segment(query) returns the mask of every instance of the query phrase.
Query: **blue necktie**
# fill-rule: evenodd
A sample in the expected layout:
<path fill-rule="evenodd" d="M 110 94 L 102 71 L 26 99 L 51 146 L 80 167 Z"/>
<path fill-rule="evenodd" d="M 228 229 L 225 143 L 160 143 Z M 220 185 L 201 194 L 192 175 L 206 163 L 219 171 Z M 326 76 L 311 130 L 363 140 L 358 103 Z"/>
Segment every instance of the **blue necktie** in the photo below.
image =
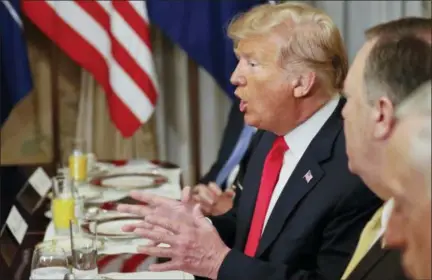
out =
<path fill-rule="evenodd" d="M 223 182 L 227 179 L 230 173 L 241 160 L 246 152 L 249 145 L 251 139 L 256 130 L 255 128 L 247 125 L 245 125 L 240 135 L 236 145 L 233 150 L 229 158 L 225 163 L 223 167 L 219 173 L 216 179 L 216 184 L 221 186 Z"/>

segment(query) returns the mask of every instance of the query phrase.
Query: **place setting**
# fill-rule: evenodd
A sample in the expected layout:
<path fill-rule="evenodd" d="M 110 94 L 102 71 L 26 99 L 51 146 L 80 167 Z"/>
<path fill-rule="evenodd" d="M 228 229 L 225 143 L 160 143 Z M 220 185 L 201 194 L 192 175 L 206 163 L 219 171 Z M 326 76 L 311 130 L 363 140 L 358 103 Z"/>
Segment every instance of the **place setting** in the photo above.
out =
<path fill-rule="evenodd" d="M 30 280 L 45 279 L 115 279 L 99 275 L 98 264 L 98 260 L 104 253 L 104 248 L 115 246 L 108 241 L 118 238 L 123 239 L 137 238 L 137 236 L 122 232 L 117 226 L 123 224 L 140 221 L 139 217 L 131 218 L 127 219 L 118 218 L 112 219 L 107 219 L 103 220 L 80 218 L 69 221 L 68 231 L 68 235 L 58 236 L 53 239 L 44 241 L 38 244 L 35 248 L 33 256 Z M 52 278 L 54 274 L 56 277 Z"/>
<path fill-rule="evenodd" d="M 98 261 L 107 254 L 108 250 L 116 247 L 116 241 L 123 240 L 138 240 L 141 238 L 133 233 L 124 233 L 121 229 L 124 225 L 142 221 L 140 217 L 118 217 L 114 218 L 90 219 L 89 218 L 69 220 L 68 235 L 60 236 L 50 240 L 46 240 L 38 244 L 33 251 L 33 256 L 31 265 L 30 280 L 49 279 L 94 279 L 98 280 L 119 279 L 193 279 L 193 276 L 180 271 L 172 271 L 161 273 L 157 273 L 148 271 L 144 271 L 129 273 L 115 273 L 99 274 Z M 144 245 L 148 240 L 143 242 L 130 245 L 136 250 L 137 245 Z M 124 248 L 118 247 L 116 254 L 120 253 L 124 253 Z"/>
<path fill-rule="evenodd" d="M 96 228 L 96 221 L 81 219 L 69 220 L 68 235 L 54 239 L 41 242 L 35 247 L 33 255 L 30 277 L 31 280 L 44 279 L 108 279 L 106 278 L 98 278 L 98 265 L 97 267 L 98 254 L 105 246 L 104 241 L 98 238 L 96 234 L 89 234 L 81 230 L 86 227 L 90 227 Z"/>

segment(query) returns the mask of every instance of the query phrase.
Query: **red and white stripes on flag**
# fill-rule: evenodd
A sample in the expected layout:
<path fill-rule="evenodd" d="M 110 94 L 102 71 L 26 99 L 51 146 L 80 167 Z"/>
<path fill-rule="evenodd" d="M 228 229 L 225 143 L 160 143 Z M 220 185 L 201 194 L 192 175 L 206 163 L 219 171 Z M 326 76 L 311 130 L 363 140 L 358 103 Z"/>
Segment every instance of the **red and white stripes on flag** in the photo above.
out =
<path fill-rule="evenodd" d="M 92 74 L 97 81 L 103 86 L 107 97 L 111 119 L 124 137 L 130 137 L 144 123 L 148 120 L 154 110 L 158 94 L 157 80 L 152 57 L 148 16 L 145 2 L 125 0 L 121 1 L 51 1 L 41 0 L 39 1 L 22 1 L 23 11 L 43 32 L 74 60 Z"/>

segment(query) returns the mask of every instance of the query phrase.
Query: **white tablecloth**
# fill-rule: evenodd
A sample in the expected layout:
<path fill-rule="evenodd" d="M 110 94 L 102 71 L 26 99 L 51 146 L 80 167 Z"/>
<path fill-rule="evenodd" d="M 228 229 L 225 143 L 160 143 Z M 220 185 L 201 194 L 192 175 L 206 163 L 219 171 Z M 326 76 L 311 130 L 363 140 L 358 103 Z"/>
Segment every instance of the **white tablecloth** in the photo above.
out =
<path fill-rule="evenodd" d="M 142 191 L 149 192 L 174 199 L 180 199 L 181 195 L 180 177 L 181 173 L 180 169 L 167 169 L 159 168 L 155 165 L 147 161 L 136 160 L 130 162 L 126 165 L 119 167 L 115 167 L 110 173 L 114 174 L 119 173 L 125 173 L 156 172 L 160 173 L 168 178 L 168 182 L 158 188 L 152 189 L 147 189 Z M 104 247 L 99 253 L 104 255 L 137 254 L 137 246 L 146 244 L 150 241 L 146 239 L 135 239 L 131 240 L 108 240 L 104 241 Z M 110 273 L 105 275 L 114 279 L 194 279 L 192 275 L 178 271 L 174 271 L 161 273 L 156 273 L 145 271 L 133 273 Z M 100 203 L 121 199 L 127 197 L 129 192 L 112 190 L 108 189 L 102 193 L 102 196 L 97 199 L 90 201 Z M 46 230 L 44 237 L 44 241 L 66 237 L 56 235 L 54 226 L 51 221 Z M 129 257 L 121 256 L 117 260 L 117 266 L 121 266 L 122 261 Z M 145 266 L 155 262 L 155 258 L 148 258 L 145 262 Z M 110 271 L 117 271 L 112 266 Z M 114 259 L 113 265 L 116 263 Z"/>

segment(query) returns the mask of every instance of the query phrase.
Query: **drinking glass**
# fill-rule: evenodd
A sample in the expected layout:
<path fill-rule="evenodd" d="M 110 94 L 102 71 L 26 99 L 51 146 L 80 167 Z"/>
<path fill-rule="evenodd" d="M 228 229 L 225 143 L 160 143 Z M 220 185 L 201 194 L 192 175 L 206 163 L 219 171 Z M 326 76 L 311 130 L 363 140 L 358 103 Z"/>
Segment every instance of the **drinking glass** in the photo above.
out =
<path fill-rule="evenodd" d="M 62 235 L 68 234 L 69 230 L 69 221 L 75 219 L 75 202 L 73 192 L 73 187 L 68 179 L 68 178 L 57 176 L 52 179 L 53 183 L 53 198 L 51 204 L 54 226 L 57 234 Z"/>
<path fill-rule="evenodd" d="M 69 273 L 70 271 L 68 267 L 68 260 L 67 255 L 63 249 L 52 246 L 38 246 L 34 249 L 31 266 L 30 280 L 34 280 L 63 279 L 65 275 Z"/>
<path fill-rule="evenodd" d="M 73 138 L 69 140 L 70 149 L 71 151 L 69 155 L 68 160 L 69 174 L 72 179 L 78 182 L 83 183 L 87 180 L 87 173 L 88 169 L 87 164 L 88 164 L 87 157 L 87 150 L 86 143 L 85 139 L 79 138 Z"/>
<path fill-rule="evenodd" d="M 72 252 L 72 270 L 74 275 L 79 278 L 87 278 L 90 276 L 98 276 L 97 258 L 98 254 L 97 247 L 98 249 L 98 243 L 96 231 L 97 225 L 97 221 L 81 218 L 83 219 L 77 219 L 76 222 L 71 221 L 70 224 L 71 246 Z"/>

